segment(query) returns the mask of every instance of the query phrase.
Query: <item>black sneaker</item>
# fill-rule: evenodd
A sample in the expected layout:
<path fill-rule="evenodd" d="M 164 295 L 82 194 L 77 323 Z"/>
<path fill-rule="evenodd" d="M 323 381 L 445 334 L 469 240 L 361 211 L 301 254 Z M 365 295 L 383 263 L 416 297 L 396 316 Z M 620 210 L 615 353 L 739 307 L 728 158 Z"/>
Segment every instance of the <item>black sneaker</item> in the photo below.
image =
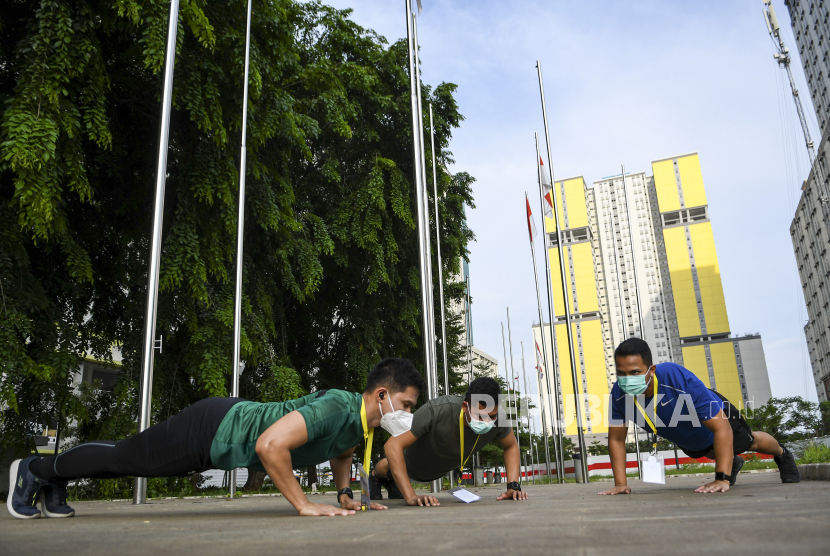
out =
<path fill-rule="evenodd" d="M 801 477 L 793 455 L 786 447 L 783 447 L 783 454 L 779 456 L 775 456 L 774 460 L 778 467 L 781 480 L 784 483 L 800 483 Z"/>
<path fill-rule="evenodd" d="M 401 492 L 393 479 L 385 478 L 386 479 L 377 478 L 378 482 L 387 490 L 388 499 L 404 499 L 404 498 Z"/>
<path fill-rule="evenodd" d="M 370 497 L 371 500 L 382 500 L 383 498 L 381 489 L 381 485 L 378 478 L 374 475 L 374 471 L 369 475 Z"/>
<path fill-rule="evenodd" d="M 44 485 L 40 496 L 42 513 L 45 517 L 52 518 L 58 518 L 73 517 L 75 513 L 74 509 L 68 506 L 66 499 L 66 482 L 57 482 Z"/>
<path fill-rule="evenodd" d="M 29 471 L 29 463 L 39 456 L 33 456 L 28 458 L 15 460 L 10 467 L 10 475 L 9 493 L 7 497 L 7 508 L 11 515 L 19 519 L 32 519 L 41 517 L 41 513 L 36 507 L 38 494 L 43 486 L 47 485 L 48 481 L 39 478 Z"/>
<path fill-rule="evenodd" d="M 730 486 L 734 486 L 737 480 L 738 474 L 745 463 L 745 460 L 741 457 L 736 455 L 733 459 L 733 462 L 731 474 Z"/>

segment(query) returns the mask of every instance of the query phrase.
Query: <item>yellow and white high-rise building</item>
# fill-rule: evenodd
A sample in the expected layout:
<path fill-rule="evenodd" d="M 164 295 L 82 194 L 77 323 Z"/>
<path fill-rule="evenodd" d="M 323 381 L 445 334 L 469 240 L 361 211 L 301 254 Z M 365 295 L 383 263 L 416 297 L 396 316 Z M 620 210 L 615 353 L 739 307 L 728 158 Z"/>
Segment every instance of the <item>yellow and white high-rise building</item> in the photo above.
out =
<path fill-rule="evenodd" d="M 652 191 L 655 196 L 660 218 L 654 223 L 662 237 L 658 244 L 662 261 L 663 295 L 667 302 L 667 316 L 672 343 L 673 361 L 686 367 L 711 388 L 716 390 L 740 407 L 751 401 L 755 407 L 765 403 L 771 395 L 760 336 L 731 337 L 730 329 L 713 232 L 698 154 L 691 154 L 652 161 L 654 186 Z"/>

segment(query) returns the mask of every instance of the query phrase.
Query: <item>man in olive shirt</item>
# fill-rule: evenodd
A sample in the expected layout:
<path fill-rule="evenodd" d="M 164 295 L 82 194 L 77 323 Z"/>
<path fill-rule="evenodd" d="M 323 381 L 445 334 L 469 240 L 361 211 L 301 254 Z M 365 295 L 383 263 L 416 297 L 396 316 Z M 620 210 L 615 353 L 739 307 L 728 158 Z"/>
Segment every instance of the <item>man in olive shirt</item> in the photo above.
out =
<path fill-rule="evenodd" d="M 35 504 L 40 500 L 45 517 L 73 517 L 75 511 L 66 504 L 66 481 L 84 478 L 114 478 L 127 476 L 156 477 L 184 476 L 216 468 L 228 470 L 244 466 L 265 471 L 286 499 L 304 516 L 349 515 L 361 507 L 360 499 L 354 501 L 349 487 L 354 448 L 372 438 L 372 429 L 378 425 L 395 432 L 409 427 L 412 409 L 425 386 L 423 378 L 408 360 L 389 358 L 378 363 L 369 373 L 363 394 L 336 390 L 320 391 L 296 400 L 268 403 L 257 403 L 235 398 L 208 398 L 186 408 L 178 414 L 130 438 L 116 442 L 106 440 L 89 442 L 55 455 L 42 458 L 35 456 L 13 462 L 7 508 L 15 518 L 29 519 L 42 517 Z M 310 503 L 293 474 L 293 469 L 315 465 L 330 460 L 340 507 Z M 372 503 L 372 509 L 387 509 L 382 505 Z"/>
<path fill-rule="evenodd" d="M 527 494 L 522 492 L 518 482 L 520 473 L 520 451 L 515 437 L 510 426 L 496 426 L 500 388 L 493 378 L 482 377 L 472 381 L 464 397 L 450 395 L 439 397 L 429 401 L 415 412 L 411 430 L 388 440 L 385 445 L 386 458 L 378 462 L 371 477 L 376 483 L 374 499 L 383 498 L 378 489 L 380 485 L 386 486 L 391 498 L 403 498 L 410 506 L 435 506 L 440 505 L 434 496 L 417 496 L 410 483 L 410 478 L 420 482 L 427 482 L 442 477 L 450 471 L 464 466 L 471 457 L 496 437 L 504 450 L 504 459 L 508 482 L 507 491 L 499 495 L 498 499 L 527 500 Z M 464 441 L 464 451 L 462 460 L 460 427 L 463 421 Z"/>

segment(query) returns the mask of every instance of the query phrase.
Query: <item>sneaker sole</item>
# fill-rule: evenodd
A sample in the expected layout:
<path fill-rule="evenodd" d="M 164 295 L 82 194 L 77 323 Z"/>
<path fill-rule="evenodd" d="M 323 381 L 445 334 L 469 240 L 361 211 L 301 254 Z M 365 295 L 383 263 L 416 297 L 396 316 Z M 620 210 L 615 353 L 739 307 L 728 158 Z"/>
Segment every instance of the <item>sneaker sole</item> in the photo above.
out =
<path fill-rule="evenodd" d="M 63 518 L 74 517 L 76 511 L 72 510 L 70 513 L 62 514 L 52 513 L 48 511 L 45 501 L 41 499 L 41 507 L 42 513 L 45 517 L 50 518 Z"/>
<path fill-rule="evenodd" d="M 22 460 L 18 459 L 13 462 L 10 468 L 9 487 L 9 493 L 7 496 L 7 509 L 12 516 L 19 519 L 36 519 L 41 517 L 40 513 L 32 515 L 22 515 L 15 511 L 12 504 L 13 495 L 15 488 L 15 482 L 17 478 L 20 464 Z"/>
<path fill-rule="evenodd" d="M 737 470 L 734 470 L 732 474 L 733 479 L 734 480 L 730 481 L 730 486 L 734 486 L 736 484 L 738 475 L 745 463 L 745 460 L 739 456 L 735 456 L 737 457 L 741 460 L 740 464 L 738 466 Z M 734 459 L 733 461 L 733 467 L 734 465 Z"/>

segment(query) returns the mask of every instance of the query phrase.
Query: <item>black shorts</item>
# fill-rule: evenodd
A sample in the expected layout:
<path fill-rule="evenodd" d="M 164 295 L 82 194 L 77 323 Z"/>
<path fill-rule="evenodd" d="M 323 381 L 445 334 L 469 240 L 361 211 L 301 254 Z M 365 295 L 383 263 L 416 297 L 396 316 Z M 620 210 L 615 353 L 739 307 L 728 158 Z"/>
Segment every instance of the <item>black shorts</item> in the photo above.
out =
<path fill-rule="evenodd" d="M 754 442 L 754 436 L 748 424 L 738 409 L 733 405 L 722 395 L 716 391 L 712 390 L 723 402 L 723 411 L 731 426 L 733 433 L 733 448 L 735 456 L 749 450 Z M 691 450 L 678 446 L 691 458 L 697 459 L 714 455 L 714 445 L 701 450 Z"/>

